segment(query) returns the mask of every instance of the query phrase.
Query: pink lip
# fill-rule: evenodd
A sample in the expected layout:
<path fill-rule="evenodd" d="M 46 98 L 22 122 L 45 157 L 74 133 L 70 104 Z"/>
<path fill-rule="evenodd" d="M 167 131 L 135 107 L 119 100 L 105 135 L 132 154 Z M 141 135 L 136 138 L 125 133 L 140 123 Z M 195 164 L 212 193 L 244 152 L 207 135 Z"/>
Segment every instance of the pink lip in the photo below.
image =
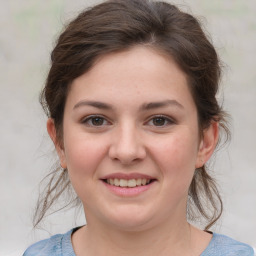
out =
<path fill-rule="evenodd" d="M 120 187 L 112 185 L 109 184 L 103 181 L 102 182 L 107 188 L 108 189 L 113 193 L 119 196 L 126 197 L 133 197 L 138 195 L 150 189 L 151 187 L 155 182 L 153 182 L 143 186 L 139 186 L 130 188 L 126 187 Z"/>
<path fill-rule="evenodd" d="M 148 179 L 152 180 L 157 179 L 153 177 L 148 175 L 137 173 L 128 173 L 130 174 L 122 173 L 113 173 L 108 175 L 107 175 L 101 178 L 102 180 L 109 179 L 116 179 L 114 178 L 121 179 L 127 179 L 125 180 L 134 179 Z"/>

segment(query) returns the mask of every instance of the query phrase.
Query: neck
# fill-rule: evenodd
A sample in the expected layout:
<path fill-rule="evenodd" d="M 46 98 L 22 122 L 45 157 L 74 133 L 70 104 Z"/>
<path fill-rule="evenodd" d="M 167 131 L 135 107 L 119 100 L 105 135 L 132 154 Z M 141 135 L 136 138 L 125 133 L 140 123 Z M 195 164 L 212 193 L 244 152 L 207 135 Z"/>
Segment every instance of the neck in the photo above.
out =
<path fill-rule="evenodd" d="M 84 256 L 89 255 L 109 255 L 113 256 L 120 255 L 160 255 L 190 255 L 192 249 L 191 240 L 192 233 L 190 223 L 189 225 L 185 219 L 182 221 L 172 221 L 166 222 L 162 225 L 158 225 L 153 228 L 143 229 L 135 231 L 124 231 L 117 228 L 108 227 L 101 224 L 95 225 L 95 221 L 93 225 L 91 225 L 89 220 L 87 226 L 79 230 L 73 235 L 72 240 L 76 254 Z"/>

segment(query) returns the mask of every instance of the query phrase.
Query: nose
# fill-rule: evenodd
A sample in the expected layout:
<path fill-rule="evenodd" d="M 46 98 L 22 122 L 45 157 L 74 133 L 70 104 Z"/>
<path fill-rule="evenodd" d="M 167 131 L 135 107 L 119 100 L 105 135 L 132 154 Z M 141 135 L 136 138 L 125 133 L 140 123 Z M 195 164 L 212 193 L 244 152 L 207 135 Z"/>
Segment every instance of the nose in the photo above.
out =
<path fill-rule="evenodd" d="M 111 143 L 109 150 L 109 157 L 113 160 L 118 161 L 124 165 L 129 165 L 144 159 L 146 156 L 146 150 L 142 139 L 139 133 L 138 128 L 135 127 L 135 125 L 130 124 L 126 124 L 119 127 L 116 127 L 116 129 L 113 135 Z"/>

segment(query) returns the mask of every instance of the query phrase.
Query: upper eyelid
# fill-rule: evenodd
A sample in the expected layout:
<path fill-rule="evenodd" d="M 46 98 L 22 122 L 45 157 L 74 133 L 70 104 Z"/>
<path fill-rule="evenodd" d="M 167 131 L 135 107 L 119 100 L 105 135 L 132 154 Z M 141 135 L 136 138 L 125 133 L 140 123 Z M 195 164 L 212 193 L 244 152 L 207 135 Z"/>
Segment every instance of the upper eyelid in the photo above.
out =
<path fill-rule="evenodd" d="M 91 114 L 93 115 L 89 115 L 85 117 L 81 118 L 81 121 L 82 123 L 89 120 L 93 118 L 100 117 L 98 118 L 102 118 L 109 123 L 110 123 L 112 122 L 108 119 L 110 118 L 105 117 L 104 115 L 96 114 Z"/>
<path fill-rule="evenodd" d="M 83 119 L 87 119 L 95 117 L 100 117 L 101 118 L 108 119 L 108 118 L 101 114 L 89 114 L 91 115 L 87 115 L 81 118 L 83 121 Z"/>
<path fill-rule="evenodd" d="M 142 123 L 145 124 L 143 123 L 148 123 L 150 121 L 155 118 L 163 118 L 172 123 L 176 123 L 176 122 L 175 118 L 171 117 L 167 115 L 161 114 L 155 114 L 150 116 Z M 93 114 L 86 116 L 82 118 L 81 117 L 81 121 L 82 123 L 86 121 L 91 119 L 92 118 L 98 117 L 102 118 L 106 121 L 110 123 L 114 123 L 112 122 L 114 121 L 104 115 L 100 114 Z"/>
<path fill-rule="evenodd" d="M 153 119 L 156 118 L 164 118 L 169 121 L 174 123 L 177 121 L 175 119 L 169 116 L 161 114 L 157 114 L 159 115 L 153 115 L 148 118 L 146 122 L 148 122 Z"/>

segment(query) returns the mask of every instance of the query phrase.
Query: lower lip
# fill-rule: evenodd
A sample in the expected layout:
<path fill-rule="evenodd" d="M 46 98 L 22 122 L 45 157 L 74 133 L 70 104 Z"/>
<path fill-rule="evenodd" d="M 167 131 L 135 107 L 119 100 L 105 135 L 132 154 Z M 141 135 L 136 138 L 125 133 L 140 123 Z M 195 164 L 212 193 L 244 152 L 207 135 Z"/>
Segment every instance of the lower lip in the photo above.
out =
<path fill-rule="evenodd" d="M 120 187 L 111 185 L 103 181 L 102 181 L 106 187 L 110 190 L 115 194 L 119 196 L 128 197 L 136 196 L 150 189 L 150 187 L 156 182 L 154 181 L 146 185 L 133 187 L 129 188 L 130 187 Z"/>

